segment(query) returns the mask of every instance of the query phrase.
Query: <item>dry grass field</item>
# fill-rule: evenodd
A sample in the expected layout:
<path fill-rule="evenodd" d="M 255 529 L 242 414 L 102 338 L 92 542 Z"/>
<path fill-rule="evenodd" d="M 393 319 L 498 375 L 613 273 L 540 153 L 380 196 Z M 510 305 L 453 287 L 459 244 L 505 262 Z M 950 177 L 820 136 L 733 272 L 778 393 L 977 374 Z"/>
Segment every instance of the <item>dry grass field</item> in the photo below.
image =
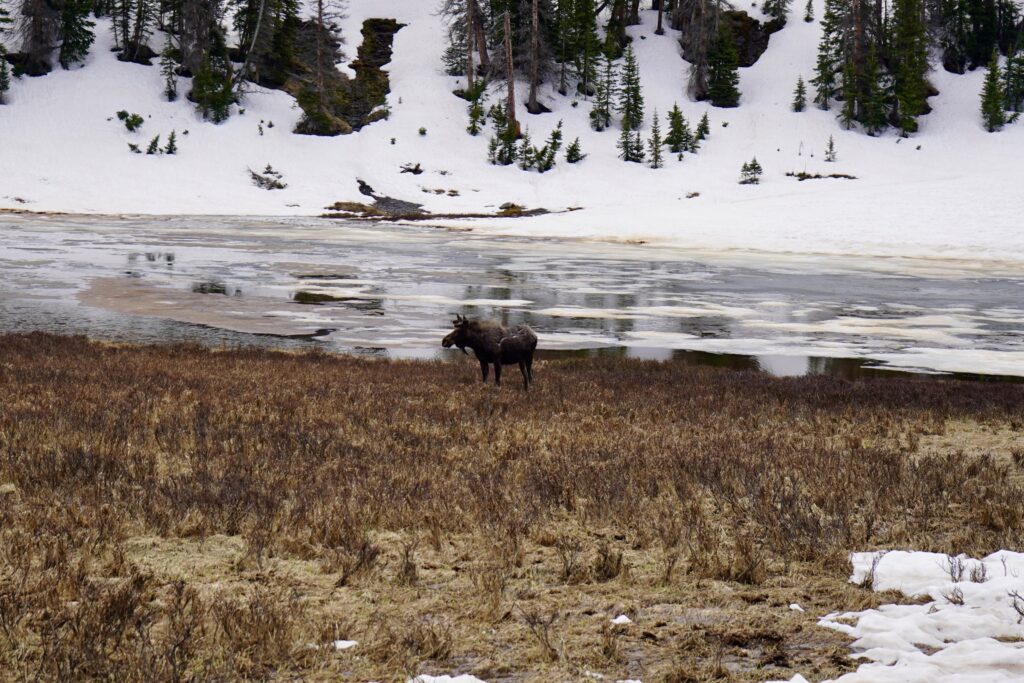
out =
<path fill-rule="evenodd" d="M 403 681 L 419 673 L 471 673 L 490 682 L 642 679 L 645 683 L 833 676 L 854 668 L 845 637 L 815 625 L 818 615 L 901 599 L 847 583 L 849 551 L 896 547 L 976 554 L 1024 546 L 1024 384 L 895 379 L 851 383 L 831 378 L 778 379 L 752 373 L 620 360 L 539 362 L 534 388 L 482 386 L 475 366 L 192 347 L 112 347 L 72 337 L 0 336 L 0 676 L 12 680 L 198 681 L 259 680 Z M 339 651 L 333 641 L 351 639 L 359 644 Z M 633 623 L 610 624 L 621 613 Z"/>

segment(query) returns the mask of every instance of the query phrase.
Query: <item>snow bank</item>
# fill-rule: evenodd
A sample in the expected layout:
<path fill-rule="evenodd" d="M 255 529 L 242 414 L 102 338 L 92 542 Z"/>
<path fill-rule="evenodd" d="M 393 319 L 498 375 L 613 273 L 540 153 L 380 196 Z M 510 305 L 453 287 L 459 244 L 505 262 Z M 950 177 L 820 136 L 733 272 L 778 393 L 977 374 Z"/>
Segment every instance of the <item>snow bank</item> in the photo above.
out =
<path fill-rule="evenodd" d="M 579 136 L 588 158 L 578 166 L 562 163 L 544 176 L 486 164 L 487 135 L 466 135 L 466 103 L 451 93 L 462 81 L 444 74 L 440 62 L 445 32 L 432 0 L 351 0 L 343 27 L 349 59 L 355 55 L 364 18 L 388 15 L 408 25 L 396 35 L 391 71 L 390 119 L 338 139 L 292 135 L 300 113 L 290 95 L 254 88 L 236 114 L 220 126 L 200 120 L 184 97 L 173 103 L 162 101 L 159 68 L 118 62 L 112 53 L 109 21 L 97 21 L 97 40 L 83 68 L 14 82 L 8 106 L 0 106 L 0 207 L 94 213 L 261 215 L 315 215 L 337 200 L 362 201 L 355 178 L 366 180 L 378 193 L 422 203 L 433 212 L 491 211 L 506 202 L 555 210 L 581 206 L 583 210 L 528 219 L 476 221 L 474 228 L 490 233 L 641 240 L 715 252 L 892 256 L 996 262 L 1024 271 L 1020 150 L 1024 149 L 1024 123 L 991 135 L 982 129 L 977 108 L 983 72 L 957 76 L 937 70 L 930 75 L 941 94 L 931 100 L 934 112 L 922 118 L 920 134 L 903 140 L 891 133 L 874 138 L 838 127 L 834 111 L 790 112 L 789 105 L 797 76 L 811 77 L 820 27 L 794 16 L 755 66 L 741 70 L 742 101 L 739 109 L 723 110 L 690 101 L 685 94 L 687 64 L 679 57 L 678 32 L 653 33 L 654 12 L 642 12 L 643 25 L 630 28 L 641 68 L 648 117 L 656 109 L 662 117 L 676 101 L 691 122 L 709 111 L 713 132 L 698 154 L 656 170 L 617 159 L 616 131 L 594 132 L 588 126 L 589 102 L 562 97 L 545 85 L 541 97 L 552 113 L 539 116 L 518 112 L 534 140 L 541 140 L 563 119 L 568 142 Z M 128 153 L 127 142 L 144 145 L 157 133 L 164 139 L 176 129 L 180 153 L 172 157 Z M 270 192 L 252 187 L 247 169 L 261 169 L 268 163 L 283 174 L 288 189 Z M 739 167 L 755 155 L 766 170 L 761 186 L 738 186 Z M 784 175 L 787 171 L 854 174 L 859 179 L 798 182 Z M 112 115 L 123 108 L 146 118 L 141 133 L 128 133 Z M 825 164 L 821 155 L 830 135 L 835 138 L 839 161 Z M 421 161 L 425 174 L 400 174 L 401 164 Z M 817 17 L 823 14 L 823 0 L 815 0 Z M 159 48 L 164 38 L 158 33 L 151 42 Z"/>
<path fill-rule="evenodd" d="M 866 661 L 854 672 L 836 679 L 840 683 L 994 683 L 1024 680 L 1024 553 L 1001 551 L 980 559 L 924 552 L 895 551 L 886 553 L 855 553 L 852 557 L 853 571 L 850 582 L 861 583 L 873 572 L 872 584 L 875 590 L 897 590 L 910 597 L 927 596 L 931 600 L 921 605 L 889 605 L 859 612 L 827 614 L 819 623 L 853 637 L 853 657 Z M 802 676 L 795 676 L 792 683 L 807 682 Z M 1015 592 L 1019 611 L 1014 608 Z"/>

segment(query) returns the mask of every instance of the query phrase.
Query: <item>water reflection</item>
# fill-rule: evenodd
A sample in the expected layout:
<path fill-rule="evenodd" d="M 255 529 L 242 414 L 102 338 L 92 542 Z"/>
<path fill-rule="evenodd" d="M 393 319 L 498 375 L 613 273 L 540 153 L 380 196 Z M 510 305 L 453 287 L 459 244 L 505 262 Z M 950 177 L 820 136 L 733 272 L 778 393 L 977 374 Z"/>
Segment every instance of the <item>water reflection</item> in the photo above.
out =
<path fill-rule="evenodd" d="M 418 228 L 361 227 L 311 221 L 300 225 L 242 224 L 236 220 L 208 219 L 199 227 L 186 219 L 122 220 L 0 217 L 0 323 L 5 330 L 49 329 L 141 342 L 191 340 L 214 344 L 307 345 L 390 357 L 445 357 L 436 346 L 454 314 L 494 317 L 509 325 L 525 322 L 538 330 L 546 357 L 595 354 L 726 366 L 783 375 L 830 374 L 853 378 L 884 373 L 871 365 L 931 370 L 964 370 L 1024 375 L 1024 287 L 1020 278 L 911 276 L 848 269 L 698 262 L 684 253 L 628 246 L 517 239 L 485 239 Z"/>

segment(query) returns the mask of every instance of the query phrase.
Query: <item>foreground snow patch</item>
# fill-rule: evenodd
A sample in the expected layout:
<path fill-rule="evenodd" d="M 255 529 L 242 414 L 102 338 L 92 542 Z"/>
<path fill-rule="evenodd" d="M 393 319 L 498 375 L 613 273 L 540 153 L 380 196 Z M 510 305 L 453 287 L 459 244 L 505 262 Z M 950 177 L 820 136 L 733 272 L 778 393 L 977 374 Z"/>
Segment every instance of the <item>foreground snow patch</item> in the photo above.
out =
<path fill-rule="evenodd" d="M 857 671 L 840 677 L 838 683 L 946 683 L 1024 681 L 1024 553 L 1001 551 L 980 559 L 925 552 L 896 551 L 885 553 L 854 553 L 851 558 L 853 570 L 850 582 L 863 584 L 868 577 L 874 590 L 897 590 L 911 597 L 925 596 L 931 600 L 921 605 L 885 605 L 877 609 L 827 615 L 818 623 L 854 637 L 853 657 L 867 661 Z M 790 683 L 806 683 L 806 679 L 798 675 Z"/>

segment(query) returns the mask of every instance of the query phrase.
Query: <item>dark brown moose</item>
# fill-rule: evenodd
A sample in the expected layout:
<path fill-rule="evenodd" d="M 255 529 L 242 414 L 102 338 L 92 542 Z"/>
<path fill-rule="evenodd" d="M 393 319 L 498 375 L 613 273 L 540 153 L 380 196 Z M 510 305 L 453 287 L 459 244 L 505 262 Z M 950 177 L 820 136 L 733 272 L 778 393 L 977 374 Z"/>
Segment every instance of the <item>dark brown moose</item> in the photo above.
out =
<path fill-rule="evenodd" d="M 490 364 L 494 365 L 496 385 L 500 385 L 502 365 L 518 364 L 524 380 L 524 389 L 528 390 L 533 380 L 532 373 L 533 356 L 538 342 L 537 336 L 530 327 L 524 324 L 508 328 L 495 321 L 471 319 L 457 315 L 453 323 L 454 329 L 441 341 L 444 348 L 455 346 L 468 355 L 467 347 L 473 350 L 480 364 L 483 381 L 487 382 Z"/>

